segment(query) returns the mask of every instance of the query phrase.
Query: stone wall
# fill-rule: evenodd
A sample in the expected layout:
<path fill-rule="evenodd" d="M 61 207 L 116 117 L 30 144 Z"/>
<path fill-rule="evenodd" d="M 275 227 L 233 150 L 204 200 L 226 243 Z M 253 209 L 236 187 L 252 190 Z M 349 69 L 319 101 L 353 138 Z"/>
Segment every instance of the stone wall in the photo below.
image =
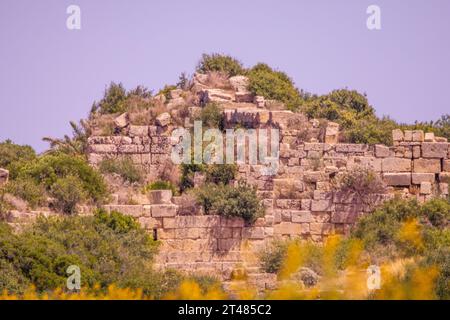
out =
<path fill-rule="evenodd" d="M 180 270 L 202 272 L 221 276 L 225 280 L 230 279 L 235 268 L 245 268 L 250 275 L 256 279 L 259 286 L 270 286 L 272 276 L 263 274 L 259 271 L 257 253 L 275 238 L 283 237 L 309 239 L 319 242 L 332 233 L 348 234 L 352 226 L 359 217 L 369 212 L 372 206 L 398 194 L 405 197 L 415 197 L 421 202 L 433 196 L 448 195 L 448 184 L 450 180 L 450 143 L 419 131 L 393 131 L 394 146 L 354 144 L 337 144 L 338 131 L 335 124 L 330 124 L 320 131 L 318 122 L 308 121 L 304 117 L 284 112 L 263 118 L 267 124 L 269 118 L 281 129 L 280 166 L 276 176 L 264 176 L 260 174 L 261 165 L 238 165 L 238 179 L 243 179 L 255 186 L 266 208 L 265 218 L 259 218 L 253 226 L 246 226 L 242 219 L 229 219 L 217 216 L 179 216 L 176 199 L 163 203 L 154 203 L 149 200 L 147 204 L 133 205 L 108 205 L 107 210 L 117 210 L 133 216 L 158 239 L 162 241 L 162 248 L 157 260 L 158 266 Z M 96 137 L 89 138 L 90 150 L 89 160 L 95 166 L 104 158 L 128 156 L 151 175 L 155 175 L 162 165 L 170 161 L 171 146 L 170 127 L 146 126 L 129 126 L 126 136 Z M 388 192 L 376 195 L 370 205 L 353 195 L 332 190 L 332 178 L 356 166 L 368 166 L 380 175 L 388 187 Z M 310 132 L 317 128 L 315 136 L 305 137 L 305 126 Z M 324 142 L 317 142 L 321 135 Z"/>

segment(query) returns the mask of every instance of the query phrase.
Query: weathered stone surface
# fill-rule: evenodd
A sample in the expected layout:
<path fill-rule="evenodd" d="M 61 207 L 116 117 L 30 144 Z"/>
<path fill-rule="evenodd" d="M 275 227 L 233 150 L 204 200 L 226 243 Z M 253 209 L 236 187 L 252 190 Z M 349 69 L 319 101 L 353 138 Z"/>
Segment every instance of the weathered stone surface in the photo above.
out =
<path fill-rule="evenodd" d="M 247 228 L 243 228 L 242 233 L 243 238 L 252 239 L 264 239 L 265 237 L 265 232 L 263 227 L 249 227 Z"/>
<path fill-rule="evenodd" d="M 364 152 L 368 150 L 368 145 L 360 144 L 337 144 L 335 148 L 336 150 L 336 152 L 349 153 L 360 153 Z"/>
<path fill-rule="evenodd" d="M 325 143 L 334 144 L 338 143 L 339 133 L 339 124 L 334 122 L 331 122 L 331 121 L 327 123 L 327 126 L 325 132 Z"/>
<path fill-rule="evenodd" d="M 249 81 L 248 77 L 239 75 L 238 76 L 234 76 L 229 78 L 229 81 L 231 85 L 236 92 L 246 92 L 248 91 L 247 87 L 248 88 Z"/>
<path fill-rule="evenodd" d="M 265 106 L 265 98 L 262 96 L 255 96 L 253 101 L 259 109 L 260 108 L 264 108 Z"/>
<path fill-rule="evenodd" d="M 414 160 L 414 172 L 417 173 L 439 173 L 441 170 L 441 163 L 440 159 L 421 159 L 423 158 Z"/>
<path fill-rule="evenodd" d="M 101 154 L 108 153 L 116 153 L 117 151 L 117 146 L 113 144 L 95 144 L 89 146 L 90 152 L 95 153 Z"/>
<path fill-rule="evenodd" d="M 450 172 L 450 160 L 444 160 L 443 163 L 443 171 L 448 172 Z"/>
<path fill-rule="evenodd" d="M 103 207 L 109 212 L 114 211 L 118 211 L 126 215 L 129 215 L 135 217 L 139 217 L 143 215 L 144 215 L 144 207 L 141 205 L 107 205 Z"/>
<path fill-rule="evenodd" d="M 326 235 L 331 234 L 333 231 L 333 224 L 329 223 L 311 223 L 310 226 L 310 232 L 311 234 Z"/>
<path fill-rule="evenodd" d="M 333 205 L 331 200 L 312 200 L 311 203 L 311 211 L 319 211 L 321 212 L 332 211 L 332 207 Z"/>
<path fill-rule="evenodd" d="M 149 132 L 148 126 L 142 126 L 130 125 L 129 130 L 129 135 L 132 137 L 141 137 L 148 136 Z"/>
<path fill-rule="evenodd" d="M 413 140 L 413 131 L 411 130 L 405 130 L 404 133 L 404 141 L 412 142 Z"/>
<path fill-rule="evenodd" d="M 447 196 L 449 195 L 449 184 L 447 183 L 439 183 L 439 190 L 442 195 Z"/>
<path fill-rule="evenodd" d="M 309 232 L 309 228 L 307 224 L 303 224 L 287 222 L 281 222 L 281 223 L 274 225 L 274 234 L 287 235 L 297 235 L 304 234 Z"/>
<path fill-rule="evenodd" d="M 129 124 L 128 117 L 127 113 L 126 112 L 122 114 L 114 119 L 114 124 L 119 128 L 123 128 L 127 126 Z"/>
<path fill-rule="evenodd" d="M 429 133 L 425 133 L 424 141 L 427 142 L 434 142 L 435 140 L 435 136 L 433 132 L 427 132 Z"/>
<path fill-rule="evenodd" d="M 412 135 L 412 141 L 417 142 L 423 142 L 424 140 L 424 134 L 423 130 L 413 130 Z"/>
<path fill-rule="evenodd" d="M 382 161 L 382 171 L 385 172 L 410 172 L 411 170 L 411 160 L 407 159 L 397 158 L 384 158 Z"/>
<path fill-rule="evenodd" d="M 439 142 L 434 143 L 424 142 L 422 145 L 422 157 L 427 158 L 446 158 L 448 152 L 449 144 L 444 142 Z"/>
<path fill-rule="evenodd" d="M 163 127 L 169 125 L 171 122 L 171 117 L 169 113 L 165 112 L 156 117 L 156 124 Z"/>
<path fill-rule="evenodd" d="M 385 183 L 389 186 L 407 186 L 411 185 L 411 173 L 384 173 L 383 176 Z"/>
<path fill-rule="evenodd" d="M 153 205 L 145 206 L 151 211 L 151 216 L 155 218 L 168 217 L 173 217 L 177 214 L 178 207 L 177 205 L 169 204 L 157 204 Z"/>
<path fill-rule="evenodd" d="M 151 190 L 147 192 L 148 199 L 151 205 L 152 204 L 170 204 L 172 199 L 172 190 Z"/>
<path fill-rule="evenodd" d="M 310 211 L 301 210 L 303 211 L 292 210 L 291 213 L 291 218 L 293 223 L 306 223 L 311 222 L 313 221 L 312 216 Z"/>
<path fill-rule="evenodd" d="M 443 172 L 439 173 L 439 181 L 441 182 L 450 183 L 450 172 Z"/>
<path fill-rule="evenodd" d="M 415 184 L 420 184 L 423 182 L 434 182 L 435 180 L 435 174 L 433 173 L 412 173 L 412 183 Z"/>
<path fill-rule="evenodd" d="M 375 145 L 375 153 L 376 157 L 381 158 L 386 158 L 390 156 L 390 152 L 389 147 L 382 145 Z"/>
<path fill-rule="evenodd" d="M 420 192 L 421 194 L 425 194 L 427 195 L 432 193 L 432 184 L 429 182 L 422 182 L 420 185 Z"/>
<path fill-rule="evenodd" d="M 393 140 L 395 142 L 399 142 L 404 140 L 404 135 L 402 130 L 398 129 L 394 129 L 392 132 Z"/>

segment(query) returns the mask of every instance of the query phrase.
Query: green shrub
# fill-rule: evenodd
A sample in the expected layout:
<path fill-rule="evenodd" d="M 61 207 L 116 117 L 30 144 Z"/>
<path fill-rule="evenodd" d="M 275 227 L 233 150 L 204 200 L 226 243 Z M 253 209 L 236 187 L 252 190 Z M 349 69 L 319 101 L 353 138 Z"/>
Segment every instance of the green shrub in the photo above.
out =
<path fill-rule="evenodd" d="M 205 172 L 206 170 L 206 183 L 222 184 L 226 185 L 230 183 L 235 178 L 237 167 L 233 164 L 214 164 L 206 166 Z"/>
<path fill-rule="evenodd" d="M 221 185 L 207 184 L 198 190 L 197 191 L 197 199 L 200 205 L 203 207 L 205 214 L 217 213 L 218 214 L 227 217 L 241 217 L 248 223 L 253 223 L 258 218 L 264 215 L 264 208 L 259 198 L 256 193 L 256 189 L 242 181 L 240 181 L 236 187 L 227 185 Z"/>
<path fill-rule="evenodd" d="M 127 158 L 115 159 L 105 159 L 100 163 L 99 168 L 102 173 L 114 173 L 119 175 L 125 180 L 131 183 L 137 182 L 141 182 L 143 178 L 142 171 L 135 166 L 130 158 L 126 157 Z"/>
<path fill-rule="evenodd" d="M 181 172 L 180 185 L 180 189 L 182 192 L 193 187 L 194 187 L 194 178 L 195 172 L 203 172 L 204 170 L 204 165 L 198 164 L 181 164 Z"/>
<path fill-rule="evenodd" d="M 336 189 L 345 194 L 355 196 L 364 203 L 369 204 L 374 202 L 374 197 L 386 191 L 386 187 L 381 178 L 376 172 L 369 168 L 361 166 L 356 166 L 336 178 L 334 182 Z"/>
<path fill-rule="evenodd" d="M 9 181 L 5 188 L 5 191 L 24 200 L 28 203 L 30 207 L 34 208 L 40 206 L 46 205 L 46 191 L 44 187 L 40 185 L 34 180 L 28 177 L 24 177 Z"/>
<path fill-rule="evenodd" d="M 157 248 L 157 243 L 130 217 L 124 216 L 117 212 L 109 214 L 102 211 L 92 216 L 76 216 L 45 218 L 39 218 L 36 223 L 20 234 L 14 234 L 6 224 L 0 224 L 0 241 L 2 249 L 0 253 L 0 291 L 5 290 L 16 293 L 20 293 L 31 284 L 35 285 L 39 292 L 61 288 L 65 288 L 67 276 L 66 271 L 68 266 L 74 264 L 80 267 L 82 288 L 92 287 L 97 284 L 106 289 L 108 285 L 114 284 L 120 287 L 126 286 L 133 282 L 137 286 L 132 288 L 143 288 L 146 294 L 160 294 L 168 290 L 167 283 L 167 276 L 153 272 L 151 262 Z"/>
<path fill-rule="evenodd" d="M 98 109 L 101 114 L 109 114 L 123 112 L 127 109 L 126 108 L 125 101 L 127 97 L 126 91 L 124 87 L 121 83 L 117 84 L 112 81 L 107 89 L 106 89 L 103 97 L 98 104 L 94 103 L 95 107 L 94 109 L 96 110 Z"/>
<path fill-rule="evenodd" d="M 34 160 L 36 159 L 36 154 L 32 147 L 26 145 L 24 146 L 19 145 L 15 144 L 10 140 L 5 141 L 0 143 L 0 168 L 7 168 L 10 172 L 10 177 L 13 179 L 17 174 L 15 167 L 17 163 L 21 163 Z"/>
<path fill-rule="evenodd" d="M 270 273 L 278 273 L 281 269 L 286 258 L 288 244 L 287 242 L 278 240 L 273 242 L 262 251 L 260 252 L 259 257 L 260 262 L 262 267 L 265 272 Z"/>
<path fill-rule="evenodd" d="M 364 241 L 365 246 L 369 248 L 378 245 L 386 246 L 389 245 L 394 245 L 396 242 L 396 234 L 400 228 L 401 224 L 411 219 L 418 218 L 420 213 L 420 206 L 416 200 L 405 200 L 396 198 L 386 202 L 372 213 L 363 217 L 359 220 L 353 233 L 353 236 Z"/>
<path fill-rule="evenodd" d="M 440 198 L 434 198 L 425 203 L 421 208 L 421 213 L 430 221 L 433 226 L 439 227 L 443 227 L 447 226 L 448 222 L 450 219 L 450 203 L 448 200 Z"/>
<path fill-rule="evenodd" d="M 299 107 L 302 101 L 300 93 L 290 78 L 284 73 L 280 71 L 276 71 L 269 67 L 267 64 L 259 63 L 248 71 L 249 83 L 249 90 L 256 95 L 264 96 L 265 98 L 279 101 L 284 103 L 288 109 L 295 110 Z"/>
<path fill-rule="evenodd" d="M 213 71 L 225 73 L 229 76 L 233 76 L 242 74 L 246 73 L 244 69 L 241 62 L 234 58 L 230 56 L 221 54 L 214 53 L 212 54 L 203 54 L 201 59 L 197 66 L 196 71 L 202 73 L 212 72 Z"/>
<path fill-rule="evenodd" d="M 170 97 L 170 92 L 175 89 L 177 89 L 177 86 L 173 85 L 165 85 L 163 89 L 162 89 L 156 94 L 158 95 L 162 95 L 167 99 L 171 98 Z"/>
<path fill-rule="evenodd" d="M 223 112 L 220 106 L 216 103 L 209 103 L 204 107 L 202 109 L 200 115 L 200 120 L 202 121 L 202 125 L 205 127 L 212 128 L 216 128 L 222 130 L 224 129 L 224 120 L 225 120 Z"/>
<path fill-rule="evenodd" d="M 81 181 L 82 187 L 88 198 L 95 202 L 101 202 L 107 197 L 108 193 L 107 187 L 101 175 L 89 165 L 83 157 L 72 156 L 61 153 L 51 154 L 40 157 L 35 161 L 26 163 L 18 169 L 18 174 L 19 178 L 30 178 L 34 180 L 36 184 L 39 184 L 45 187 L 47 191 L 50 191 L 51 187 L 59 178 L 63 178 L 69 176 L 75 176 Z"/>
<path fill-rule="evenodd" d="M 146 192 L 153 190 L 171 190 L 174 195 L 178 193 L 177 190 L 176 186 L 174 186 L 171 182 L 167 181 L 157 181 L 150 183 L 143 188 L 143 191 Z"/>
<path fill-rule="evenodd" d="M 73 176 L 66 176 L 68 177 L 58 178 L 52 185 L 50 189 L 50 194 L 56 199 L 55 207 L 63 212 L 70 214 L 75 213 L 76 206 L 87 198 L 84 191 L 82 182 L 77 177 Z"/>

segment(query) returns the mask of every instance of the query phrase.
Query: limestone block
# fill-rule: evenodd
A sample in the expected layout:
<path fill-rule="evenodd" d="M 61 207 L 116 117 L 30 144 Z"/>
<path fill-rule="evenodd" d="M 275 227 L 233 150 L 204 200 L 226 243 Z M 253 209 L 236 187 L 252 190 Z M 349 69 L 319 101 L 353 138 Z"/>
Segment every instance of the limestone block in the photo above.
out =
<path fill-rule="evenodd" d="M 148 136 L 149 131 L 148 126 L 144 126 L 130 125 L 128 134 L 129 134 L 130 137 L 141 137 Z"/>
<path fill-rule="evenodd" d="M 118 211 L 124 214 L 125 215 L 127 215 L 135 217 L 139 217 L 144 215 L 144 207 L 141 205 L 107 205 L 103 207 L 109 212 L 114 211 Z"/>
<path fill-rule="evenodd" d="M 235 101 L 239 103 L 252 103 L 254 99 L 254 95 L 250 92 L 249 91 L 245 92 L 244 91 L 242 92 L 236 92 L 235 95 Z"/>
<path fill-rule="evenodd" d="M 260 108 L 264 108 L 265 106 L 265 98 L 262 96 L 255 96 L 253 101 L 259 109 Z"/>
<path fill-rule="evenodd" d="M 382 171 L 385 172 L 410 172 L 411 170 L 411 160 L 407 159 L 397 158 L 390 157 L 392 158 L 384 158 L 382 161 Z"/>
<path fill-rule="evenodd" d="M 233 100 L 233 96 L 231 94 L 224 90 L 220 89 L 206 89 L 199 92 L 200 98 L 204 103 L 213 102 L 228 102 Z"/>
<path fill-rule="evenodd" d="M 395 142 L 399 142 L 404 140 L 404 135 L 402 131 L 403 130 L 398 129 L 394 129 L 392 132 L 393 140 Z"/>
<path fill-rule="evenodd" d="M 242 236 L 243 238 L 252 239 L 264 239 L 265 235 L 264 227 L 247 227 L 242 229 Z"/>
<path fill-rule="evenodd" d="M 310 232 L 311 234 L 326 235 L 331 234 L 333 231 L 333 224 L 329 223 L 311 223 L 310 226 Z"/>
<path fill-rule="evenodd" d="M 304 173 L 304 181 L 307 182 L 329 181 L 329 174 L 324 171 L 309 171 Z"/>
<path fill-rule="evenodd" d="M 119 145 L 117 149 L 117 152 L 121 154 L 129 154 L 138 153 L 138 145 L 136 145 L 130 144 L 131 145 L 126 144 L 128 145 Z"/>
<path fill-rule="evenodd" d="M 292 210 L 291 213 L 291 221 L 294 223 L 308 223 L 313 221 L 311 213 L 311 211 L 301 210 Z"/>
<path fill-rule="evenodd" d="M 116 153 L 117 151 L 117 146 L 113 144 L 96 144 L 88 146 L 91 153 L 97 153 L 101 154 L 110 153 Z"/>
<path fill-rule="evenodd" d="M 127 112 L 123 113 L 119 116 L 114 119 L 114 124 L 119 128 L 123 128 L 127 126 L 129 122 Z"/>
<path fill-rule="evenodd" d="M 311 205 L 311 211 L 319 211 L 321 212 L 332 211 L 333 207 L 332 201 L 330 200 L 312 200 Z"/>
<path fill-rule="evenodd" d="M 404 141 L 412 142 L 413 140 L 413 131 L 411 130 L 405 130 L 404 133 Z"/>
<path fill-rule="evenodd" d="M 148 201 L 149 199 L 150 203 L 151 204 L 171 204 L 172 196 L 172 190 L 151 190 L 147 192 Z"/>
<path fill-rule="evenodd" d="M 248 77 L 240 75 L 231 77 L 228 79 L 231 85 L 236 92 L 245 92 L 248 90 L 247 88 L 249 84 L 249 80 Z"/>
<path fill-rule="evenodd" d="M 411 184 L 411 173 L 383 173 L 383 178 L 385 182 L 388 186 L 410 186 Z"/>
<path fill-rule="evenodd" d="M 325 132 L 325 143 L 334 144 L 338 143 L 339 135 L 339 124 L 334 122 L 328 122 L 327 125 Z"/>
<path fill-rule="evenodd" d="M 439 182 L 441 182 L 450 183 L 450 172 L 443 172 L 439 173 Z"/>
<path fill-rule="evenodd" d="M 448 172 L 450 172 L 450 160 L 444 160 L 443 163 L 443 171 Z"/>
<path fill-rule="evenodd" d="M 156 218 L 161 217 L 172 217 L 176 215 L 178 209 L 178 205 L 168 204 L 156 204 L 152 205 L 148 205 L 149 210 L 150 208 L 151 216 Z"/>
<path fill-rule="evenodd" d="M 423 142 L 424 140 L 424 134 L 423 130 L 413 130 L 412 135 L 412 141 L 415 142 Z"/>
<path fill-rule="evenodd" d="M 432 184 L 429 182 L 422 182 L 420 185 L 420 194 L 425 194 L 427 195 L 432 193 Z"/>
<path fill-rule="evenodd" d="M 359 213 L 355 211 L 351 210 L 349 211 L 337 211 L 332 213 L 331 218 L 331 222 L 334 223 L 355 223 L 359 216 Z"/>
<path fill-rule="evenodd" d="M 367 151 L 369 146 L 364 144 L 338 144 L 334 147 L 336 148 L 336 152 L 349 153 L 361 153 Z"/>
<path fill-rule="evenodd" d="M 389 147 L 382 145 L 375 145 L 375 156 L 379 158 L 386 158 L 390 156 L 390 151 Z"/>
<path fill-rule="evenodd" d="M 412 149 L 412 158 L 415 159 L 420 158 L 421 156 L 421 147 L 419 146 L 413 146 Z"/>
<path fill-rule="evenodd" d="M 440 159 L 427 159 L 419 158 L 421 159 L 417 159 L 413 160 L 413 168 L 414 166 L 413 172 L 418 173 L 437 173 L 441 172 L 441 163 Z"/>
<path fill-rule="evenodd" d="M 169 125 L 171 122 L 171 117 L 169 113 L 165 112 L 156 117 L 156 124 L 162 127 Z"/>
<path fill-rule="evenodd" d="M 433 173 L 412 173 L 412 184 L 420 184 L 423 182 L 429 182 L 433 183 L 435 180 L 435 174 Z"/>
<path fill-rule="evenodd" d="M 449 195 L 449 184 L 447 183 L 439 183 L 439 190 L 441 194 L 446 196 Z"/>
<path fill-rule="evenodd" d="M 297 235 L 304 234 L 309 232 L 309 228 L 307 224 L 302 224 L 287 222 L 281 222 L 281 223 L 274 225 L 274 234 L 277 235 Z"/>
<path fill-rule="evenodd" d="M 311 199 L 301 199 L 301 207 L 299 207 L 303 210 L 310 210 L 311 208 Z"/>
<path fill-rule="evenodd" d="M 445 142 L 439 142 L 434 143 L 428 142 L 424 142 L 422 145 L 422 157 L 425 158 L 446 158 L 447 156 L 449 144 Z"/>
<path fill-rule="evenodd" d="M 435 136 L 433 132 L 427 132 L 429 133 L 425 133 L 424 141 L 427 142 L 435 142 Z"/>

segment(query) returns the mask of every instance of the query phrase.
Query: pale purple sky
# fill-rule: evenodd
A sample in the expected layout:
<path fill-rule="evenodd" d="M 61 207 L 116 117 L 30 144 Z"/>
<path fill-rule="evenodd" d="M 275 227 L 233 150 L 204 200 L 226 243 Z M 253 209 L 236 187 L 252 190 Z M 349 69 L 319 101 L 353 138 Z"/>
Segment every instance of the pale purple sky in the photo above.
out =
<path fill-rule="evenodd" d="M 142 84 L 156 91 L 167 83 L 175 83 L 181 71 L 192 72 L 202 53 L 221 52 L 238 57 L 247 67 L 261 61 L 287 72 L 294 80 L 299 88 L 318 94 L 345 87 L 367 93 L 370 102 L 380 115 L 387 114 L 399 121 L 434 120 L 444 113 L 450 113 L 450 103 L 448 98 L 450 79 L 450 0 L 378 0 L 242 1 L 182 0 L 176 1 L 66 0 L 0 0 L 0 141 L 9 138 L 19 144 L 30 144 L 40 152 L 48 146 L 40 140 L 44 136 L 58 137 L 70 132 L 68 122 L 86 117 L 94 99 L 99 101 L 105 88 L 111 81 L 122 82 L 128 89 Z M 382 31 L 369 31 L 366 27 L 366 9 L 371 3 L 381 7 Z M 66 9 L 71 3 L 81 7 L 81 30 L 73 31 L 66 29 Z"/>

